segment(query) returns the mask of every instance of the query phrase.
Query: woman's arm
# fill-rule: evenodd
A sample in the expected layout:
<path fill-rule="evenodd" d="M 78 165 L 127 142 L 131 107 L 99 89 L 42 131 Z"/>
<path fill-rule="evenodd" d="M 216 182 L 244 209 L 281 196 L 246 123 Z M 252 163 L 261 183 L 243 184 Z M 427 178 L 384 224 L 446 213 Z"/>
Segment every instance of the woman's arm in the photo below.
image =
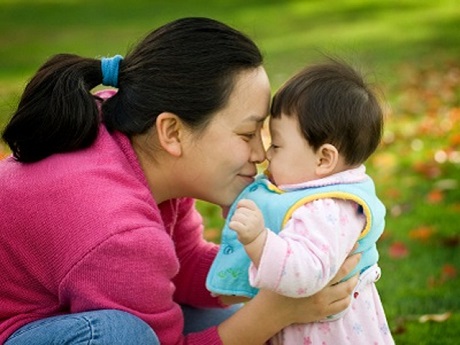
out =
<path fill-rule="evenodd" d="M 346 309 L 350 303 L 352 292 L 358 281 L 358 275 L 344 282 L 337 285 L 357 264 L 360 259 L 360 254 L 348 257 L 336 275 L 325 288 L 312 296 L 304 298 L 291 298 L 279 295 L 275 293 L 263 290 L 242 308 L 231 317 L 218 326 L 218 332 L 224 345 L 261 345 L 285 327 L 295 323 L 308 323 L 323 319 L 330 315 L 336 314 Z"/>
<path fill-rule="evenodd" d="M 177 257 L 180 263 L 180 269 L 177 275 L 172 279 L 175 286 L 174 300 L 178 303 L 185 304 L 196 307 L 222 307 L 224 303 L 212 296 L 210 292 L 205 288 L 205 281 L 209 270 L 218 250 L 218 245 L 206 241 L 203 237 L 203 221 L 201 216 L 195 208 L 193 199 L 187 198 L 183 198 L 174 200 L 174 205 L 171 200 L 167 205 L 160 205 L 163 214 L 175 215 L 170 219 L 166 219 L 167 224 L 167 228 L 172 229 L 171 234 L 175 247 Z"/>

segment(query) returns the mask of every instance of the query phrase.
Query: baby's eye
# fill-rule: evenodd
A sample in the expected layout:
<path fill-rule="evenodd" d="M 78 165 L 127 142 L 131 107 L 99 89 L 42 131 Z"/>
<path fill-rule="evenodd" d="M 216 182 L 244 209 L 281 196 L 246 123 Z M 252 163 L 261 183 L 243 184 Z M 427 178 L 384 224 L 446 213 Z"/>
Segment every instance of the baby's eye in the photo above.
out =
<path fill-rule="evenodd" d="M 279 146 L 272 143 L 269 148 L 270 149 L 278 149 L 279 147 Z"/>

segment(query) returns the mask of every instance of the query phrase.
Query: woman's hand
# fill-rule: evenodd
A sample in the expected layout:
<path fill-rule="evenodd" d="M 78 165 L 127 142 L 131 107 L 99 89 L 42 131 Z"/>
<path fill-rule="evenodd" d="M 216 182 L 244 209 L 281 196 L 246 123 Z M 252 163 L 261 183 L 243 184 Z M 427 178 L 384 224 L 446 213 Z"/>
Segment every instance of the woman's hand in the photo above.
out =
<path fill-rule="evenodd" d="M 224 345 L 242 344 L 251 345 L 261 345 L 266 341 L 284 328 L 295 323 L 307 323 L 321 320 L 331 315 L 337 314 L 346 309 L 350 304 L 353 290 L 358 283 L 358 274 L 345 282 L 339 282 L 352 271 L 359 262 L 361 254 L 354 254 L 346 259 L 336 275 L 327 286 L 313 296 L 302 298 L 290 298 L 266 290 L 262 290 L 242 308 L 231 317 L 218 326 L 218 330 Z"/>
<path fill-rule="evenodd" d="M 286 320 L 287 324 L 298 323 L 306 323 L 318 321 L 326 318 L 331 315 L 337 314 L 345 310 L 350 304 L 353 290 L 356 286 L 358 282 L 358 274 L 344 282 L 340 282 L 347 274 L 351 272 L 358 263 L 362 255 L 356 254 L 347 258 L 336 275 L 325 288 L 311 296 L 303 298 L 290 298 L 278 295 L 272 292 L 264 291 L 258 293 L 266 296 L 266 298 L 274 299 L 279 298 L 280 310 L 285 310 L 287 319 L 290 315 L 290 320 Z M 280 304 L 285 304 L 284 307 Z"/>

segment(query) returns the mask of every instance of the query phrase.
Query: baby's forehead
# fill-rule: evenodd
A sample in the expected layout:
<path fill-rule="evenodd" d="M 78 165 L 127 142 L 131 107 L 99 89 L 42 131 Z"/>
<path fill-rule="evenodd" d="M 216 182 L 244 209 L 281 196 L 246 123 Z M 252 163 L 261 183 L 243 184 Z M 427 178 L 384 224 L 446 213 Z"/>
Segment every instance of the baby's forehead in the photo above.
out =
<path fill-rule="evenodd" d="M 270 133 L 272 136 L 277 135 L 281 132 L 279 128 L 281 123 L 281 119 L 277 118 L 274 118 L 270 117 L 269 120 L 269 129 Z"/>
<path fill-rule="evenodd" d="M 270 126 L 277 126 L 287 121 L 297 120 L 297 118 L 296 116 L 281 114 L 281 115 L 274 117 L 271 115 L 268 117 Z"/>

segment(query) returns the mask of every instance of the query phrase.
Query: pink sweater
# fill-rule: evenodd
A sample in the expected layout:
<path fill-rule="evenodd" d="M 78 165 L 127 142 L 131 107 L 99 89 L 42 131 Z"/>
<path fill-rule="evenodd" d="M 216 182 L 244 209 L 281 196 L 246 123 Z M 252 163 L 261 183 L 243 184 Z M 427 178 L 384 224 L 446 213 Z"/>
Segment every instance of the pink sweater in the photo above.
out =
<path fill-rule="evenodd" d="M 63 313 L 74 313 L 98 309 L 120 309 L 136 315 L 148 323 L 154 329 L 162 344 L 221 344 L 216 327 L 186 336 L 182 336 L 183 318 L 179 303 L 197 306 L 219 306 L 218 302 L 205 288 L 205 278 L 218 247 L 205 241 L 202 236 L 203 229 L 201 217 L 195 209 L 193 200 L 188 198 L 171 200 L 157 206 L 149 190 L 144 176 L 128 138 L 118 133 L 110 134 L 102 125 L 98 139 L 90 148 L 73 153 L 57 154 L 34 164 L 22 164 L 9 157 L 0 163 L 0 345 L 20 326 L 35 320 Z"/>

